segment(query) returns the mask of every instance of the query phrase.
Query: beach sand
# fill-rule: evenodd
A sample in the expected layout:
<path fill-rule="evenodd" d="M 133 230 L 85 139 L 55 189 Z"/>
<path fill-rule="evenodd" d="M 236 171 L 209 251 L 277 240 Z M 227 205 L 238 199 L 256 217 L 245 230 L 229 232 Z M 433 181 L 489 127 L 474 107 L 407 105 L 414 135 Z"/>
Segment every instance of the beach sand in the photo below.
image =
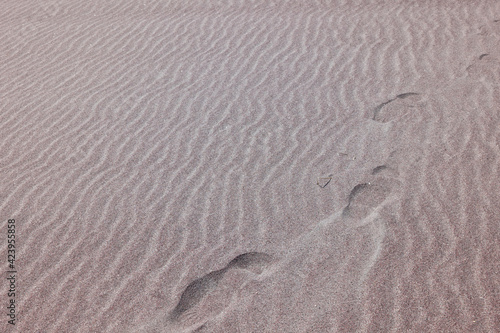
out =
<path fill-rule="evenodd" d="M 12 284 L 5 277 L 0 284 L 1 332 L 84 332 L 499 332 L 500 322 L 500 1 L 339 1 L 94 0 L 4 1 L 0 7 L 0 133 L 0 240 L 2 276 L 15 269 L 15 296 L 8 296 Z M 8 226 L 15 223 L 15 263 L 9 268 L 7 258 Z M 15 300 L 15 325 L 9 324 L 9 301 Z"/>

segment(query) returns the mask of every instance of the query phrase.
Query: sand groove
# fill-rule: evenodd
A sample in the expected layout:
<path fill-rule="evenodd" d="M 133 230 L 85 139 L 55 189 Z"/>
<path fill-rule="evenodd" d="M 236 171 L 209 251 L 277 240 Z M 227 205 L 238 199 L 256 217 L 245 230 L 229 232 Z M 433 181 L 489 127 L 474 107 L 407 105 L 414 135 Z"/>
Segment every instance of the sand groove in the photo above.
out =
<path fill-rule="evenodd" d="M 496 332 L 500 326 L 500 229 L 499 190 L 500 166 L 500 84 L 500 2 L 491 0 L 438 2 L 324 1 L 202 0 L 19 1 L 5 0 L 1 9 L 0 82 L 0 230 L 6 230 L 7 219 L 15 218 L 18 224 L 18 325 L 1 327 L 1 332 L 136 332 L 138 328 L 153 332 Z M 7 295 L 6 281 L 0 285 L 0 294 Z"/>

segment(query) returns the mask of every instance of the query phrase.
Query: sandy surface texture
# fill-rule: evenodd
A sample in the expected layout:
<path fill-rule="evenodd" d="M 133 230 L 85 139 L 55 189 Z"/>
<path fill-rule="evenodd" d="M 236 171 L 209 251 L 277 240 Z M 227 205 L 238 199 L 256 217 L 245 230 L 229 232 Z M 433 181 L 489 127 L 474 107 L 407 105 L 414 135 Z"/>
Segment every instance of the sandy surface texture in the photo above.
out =
<path fill-rule="evenodd" d="M 29 333 L 180 332 L 246 333 L 367 332 L 500 332 L 500 1 L 444 1 L 168 0 L 3 0 L 0 6 L 0 240 L 2 278 L 0 284 L 0 331 Z M 7 248 L 10 234 L 15 234 L 15 247 Z M 15 261 L 8 262 L 8 250 L 15 250 Z M 9 311 L 15 315 L 15 325 L 9 324 Z M 7 308 L 13 299 L 15 310 Z"/>

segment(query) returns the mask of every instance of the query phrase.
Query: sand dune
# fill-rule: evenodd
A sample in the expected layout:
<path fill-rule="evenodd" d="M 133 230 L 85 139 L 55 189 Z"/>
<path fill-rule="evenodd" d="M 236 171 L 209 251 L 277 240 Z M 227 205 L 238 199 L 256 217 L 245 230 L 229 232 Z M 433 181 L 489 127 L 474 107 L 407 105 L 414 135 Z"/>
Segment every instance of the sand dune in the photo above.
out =
<path fill-rule="evenodd" d="M 21 1 L 5 0 L 1 6 L 0 80 L 0 195 L 2 267 L 7 275 L 7 220 L 16 220 L 16 326 L 7 323 L 8 279 L 0 284 L 3 313 L 0 332 L 500 332 L 500 110 L 500 3 L 492 0 L 467 1 L 214 1 L 122 0 L 78 2 L 73 0 Z"/>

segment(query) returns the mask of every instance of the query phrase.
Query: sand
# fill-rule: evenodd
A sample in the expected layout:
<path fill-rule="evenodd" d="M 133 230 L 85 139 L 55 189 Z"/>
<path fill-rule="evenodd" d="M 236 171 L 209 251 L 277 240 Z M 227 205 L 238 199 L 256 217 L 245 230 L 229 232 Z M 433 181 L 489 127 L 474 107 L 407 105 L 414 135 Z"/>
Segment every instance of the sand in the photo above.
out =
<path fill-rule="evenodd" d="M 3 275 L 8 275 L 7 254 L 8 219 L 16 219 L 15 297 L 8 297 L 9 280 L 1 278 L 1 332 L 454 332 L 500 332 L 500 3 L 496 1 L 418 1 L 194 0 L 24 1 L 4 0 L 0 6 L 0 133 L 0 244 Z M 8 324 L 9 299 L 15 299 L 15 325 Z"/>

